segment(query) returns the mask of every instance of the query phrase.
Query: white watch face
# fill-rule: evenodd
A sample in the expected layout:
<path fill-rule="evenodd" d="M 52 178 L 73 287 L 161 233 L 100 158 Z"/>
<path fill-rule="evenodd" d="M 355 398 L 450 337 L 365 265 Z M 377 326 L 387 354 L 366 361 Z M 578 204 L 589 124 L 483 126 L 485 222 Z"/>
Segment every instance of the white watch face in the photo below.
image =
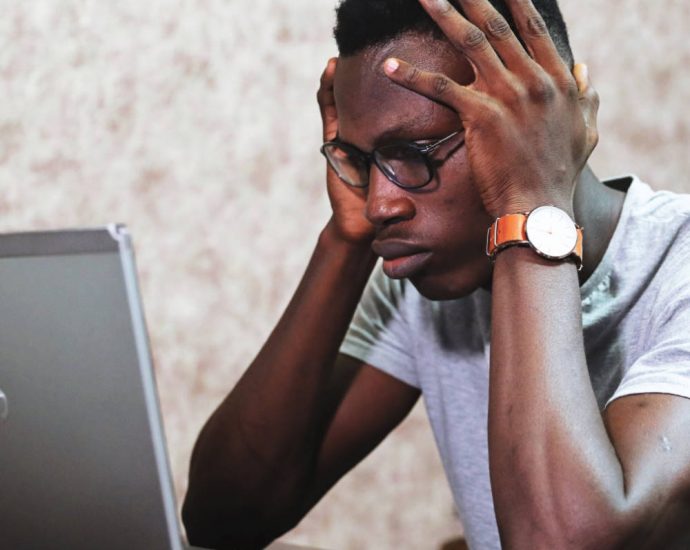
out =
<path fill-rule="evenodd" d="M 548 258 L 555 259 L 563 259 L 572 253 L 576 246 L 578 236 L 576 227 L 574 223 L 566 212 L 554 206 L 543 206 L 535 209 L 528 216 L 525 226 L 527 238 L 536 251 Z"/>

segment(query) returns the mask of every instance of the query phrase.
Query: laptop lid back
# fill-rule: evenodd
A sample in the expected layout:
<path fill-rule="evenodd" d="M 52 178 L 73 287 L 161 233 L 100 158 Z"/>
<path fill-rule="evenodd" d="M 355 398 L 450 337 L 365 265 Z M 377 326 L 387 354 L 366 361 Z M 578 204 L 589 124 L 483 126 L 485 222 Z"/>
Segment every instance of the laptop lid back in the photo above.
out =
<path fill-rule="evenodd" d="M 180 548 L 180 535 L 140 298 L 137 286 L 131 241 L 124 226 L 111 226 L 101 229 L 0 235 L 0 547 L 16 549 L 134 548 L 159 549 Z"/>

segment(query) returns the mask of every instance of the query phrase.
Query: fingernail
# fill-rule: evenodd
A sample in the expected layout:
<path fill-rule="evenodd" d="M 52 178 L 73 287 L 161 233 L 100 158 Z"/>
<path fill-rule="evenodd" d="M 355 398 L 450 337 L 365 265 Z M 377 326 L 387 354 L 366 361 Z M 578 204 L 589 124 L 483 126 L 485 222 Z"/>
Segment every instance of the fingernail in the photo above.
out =
<path fill-rule="evenodd" d="M 586 64 L 582 63 L 579 63 L 575 65 L 574 70 L 577 74 L 582 80 L 588 80 L 589 75 L 588 74 L 588 68 Z"/>
<path fill-rule="evenodd" d="M 384 66 L 385 71 L 390 74 L 394 73 L 398 68 L 399 67 L 399 63 L 396 59 L 392 58 L 390 58 L 385 61 Z"/>
<path fill-rule="evenodd" d="M 423 0 L 429 5 L 437 9 L 441 10 L 445 10 L 449 8 L 450 6 L 448 1 L 446 0 Z"/>
<path fill-rule="evenodd" d="M 581 74 L 584 80 L 588 81 L 589 80 L 589 76 L 588 67 L 586 64 L 582 63 L 581 66 Z"/>
<path fill-rule="evenodd" d="M 589 79 L 588 68 L 586 64 L 582 63 L 579 63 L 574 66 L 573 71 L 578 88 L 580 94 L 583 94 L 587 89 L 589 85 Z"/>

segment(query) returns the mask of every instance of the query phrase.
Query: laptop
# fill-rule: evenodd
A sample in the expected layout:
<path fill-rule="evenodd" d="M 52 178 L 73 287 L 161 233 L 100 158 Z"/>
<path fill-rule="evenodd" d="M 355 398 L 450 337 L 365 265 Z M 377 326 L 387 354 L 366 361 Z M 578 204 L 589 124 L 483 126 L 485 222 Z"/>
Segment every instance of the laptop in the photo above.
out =
<path fill-rule="evenodd" d="M 19 550 L 115 549 L 178 550 L 185 548 L 172 483 L 142 307 L 138 287 L 131 237 L 122 224 L 93 229 L 20 233 L 0 235 L 0 548 Z M 274 548 L 293 548 L 279 542 Z"/>
<path fill-rule="evenodd" d="M 183 549 L 182 541 L 138 288 L 131 240 L 124 226 L 112 225 L 101 229 L 0 235 L 0 455 L 0 547 L 16 549 Z"/>
<path fill-rule="evenodd" d="M 99 229 L 22 233 L 0 235 L 0 547 L 14 549 L 150 549 L 181 550 L 184 546 L 171 479 L 134 262 L 131 238 L 123 225 L 112 225 Z"/>

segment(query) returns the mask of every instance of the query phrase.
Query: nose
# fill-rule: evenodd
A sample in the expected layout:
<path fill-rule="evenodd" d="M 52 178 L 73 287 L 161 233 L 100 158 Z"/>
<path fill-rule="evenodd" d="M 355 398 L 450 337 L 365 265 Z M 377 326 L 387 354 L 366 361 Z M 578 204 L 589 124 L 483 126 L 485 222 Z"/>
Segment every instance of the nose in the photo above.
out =
<path fill-rule="evenodd" d="M 369 222 L 374 226 L 381 227 L 408 220 L 413 218 L 415 214 L 415 205 L 409 192 L 399 187 L 387 178 L 373 162 L 369 174 L 369 184 L 367 192 L 365 215 Z"/>

